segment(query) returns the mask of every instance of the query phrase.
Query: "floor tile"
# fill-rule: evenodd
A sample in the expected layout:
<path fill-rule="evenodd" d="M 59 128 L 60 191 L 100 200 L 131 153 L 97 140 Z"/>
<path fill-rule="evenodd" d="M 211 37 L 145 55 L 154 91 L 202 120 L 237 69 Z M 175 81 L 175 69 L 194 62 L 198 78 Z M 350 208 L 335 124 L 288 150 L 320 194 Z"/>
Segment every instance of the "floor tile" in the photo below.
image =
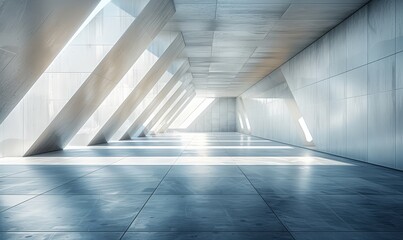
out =
<path fill-rule="evenodd" d="M 0 178 L 0 194 L 6 194 L 10 195 L 17 194 L 41 194 L 69 182 L 74 179 L 54 178 Z"/>
<path fill-rule="evenodd" d="M 333 165 L 329 166 L 301 166 L 283 165 L 277 166 L 255 165 L 247 166 L 241 165 L 240 168 L 247 177 L 287 178 L 312 178 L 335 177 L 359 177 L 363 178 L 373 176 L 383 176 L 387 178 L 397 179 L 403 177 L 403 173 L 396 171 L 390 171 L 380 168 L 355 166 L 355 162 L 349 165 L 337 166 Z"/>
<path fill-rule="evenodd" d="M 170 166 L 174 164 L 178 158 L 179 157 L 126 157 L 114 163 L 113 166 L 118 165 L 129 166 L 148 165 L 159 166 L 157 165 L 163 166 L 165 165 Z"/>
<path fill-rule="evenodd" d="M 257 194 L 253 187 L 245 177 L 191 177 L 166 177 L 159 186 L 155 194 L 177 195 L 198 194 L 204 195 L 215 194 Z"/>
<path fill-rule="evenodd" d="M 0 177 L 5 177 L 18 173 L 29 170 L 30 168 L 27 166 L 16 166 L 10 165 L 0 165 Z M 1 161 L 1 157 L 0 159 Z"/>
<path fill-rule="evenodd" d="M 218 157 L 223 156 L 229 156 L 226 150 L 186 150 L 180 155 L 183 157 L 191 157 L 208 156 L 214 156 Z"/>
<path fill-rule="evenodd" d="M 396 191 L 401 194 L 403 194 L 403 178 L 382 177 L 375 176 L 377 177 L 365 177 L 364 179 L 370 182 L 375 183 L 382 186 L 387 189 L 392 189 Z"/>
<path fill-rule="evenodd" d="M 124 235 L 123 240 L 132 240 L 136 239 L 149 240 L 186 240 L 190 239 L 201 240 L 264 240 L 293 240 L 292 236 L 287 232 L 194 232 L 190 233 L 176 232 L 128 232 Z"/>
<path fill-rule="evenodd" d="M 259 195 L 153 195 L 139 215 L 131 226 L 129 231 L 284 231 L 286 230 Z"/>
<path fill-rule="evenodd" d="M 336 214 L 354 230 L 363 232 L 372 231 L 383 231 L 387 232 L 392 231 L 400 231 L 403 227 L 403 195 L 337 195 L 333 196 L 325 195 L 320 197 L 327 205 Z"/>
<path fill-rule="evenodd" d="M 277 178 L 272 178 L 252 177 L 248 179 L 260 194 L 274 194 L 278 195 L 287 194 L 327 194 L 331 195 L 344 194 L 399 194 L 398 191 L 361 178 L 355 178 L 351 177 L 341 178 L 332 177 L 310 178 L 306 177 L 302 178 L 285 178 L 281 177 Z"/>
<path fill-rule="evenodd" d="M 269 195 L 263 195 L 263 197 L 277 216 L 287 227 L 291 231 L 351 231 L 353 229 L 329 207 L 323 202 L 319 200 L 318 196 L 314 195 L 279 195 L 275 196 Z"/>
<path fill-rule="evenodd" d="M 403 232 L 293 232 L 292 234 L 296 240 L 321 240 L 325 239 L 330 240 L 337 240 L 341 239 L 346 240 L 364 240 L 362 239 L 369 240 L 402 240 Z"/>
<path fill-rule="evenodd" d="M 0 212 L 5 210 L 11 207 L 21 203 L 27 200 L 36 196 L 37 195 L 0 195 Z"/>
<path fill-rule="evenodd" d="M 66 240 L 78 240 L 76 239 L 85 240 L 119 240 L 123 233 L 107 232 L 39 232 L 41 233 L 35 232 L 0 232 L 0 239 L 15 240 L 55 240 L 59 239 Z"/>
<path fill-rule="evenodd" d="M 244 177 L 244 175 L 237 166 L 231 165 L 227 166 L 209 165 L 194 165 L 188 166 L 176 165 L 172 167 L 166 177 Z"/>
<path fill-rule="evenodd" d="M 51 195 L 42 195 L 3 212 L 0 215 L 0 231 L 78 231 L 115 231 L 120 232 L 125 230 L 130 224 L 148 198 L 148 195 Z"/>
<path fill-rule="evenodd" d="M 108 178 L 112 178 L 133 177 L 159 177 L 161 178 L 166 175 L 171 166 L 166 165 L 160 166 L 161 165 L 150 166 L 140 165 L 142 166 L 136 165 L 137 166 L 129 165 L 113 165 L 109 166 L 103 168 L 88 175 L 86 177 Z"/>
<path fill-rule="evenodd" d="M 55 166 L 51 165 L 45 166 L 37 165 L 33 165 L 35 166 L 30 166 L 30 170 L 8 176 L 14 178 L 74 178 L 81 177 L 97 170 L 101 169 L 104 166 L 71 166 L 61 165 Z"/>
<path fill-rule="evenodd" d="M 161 180 L 160 178 L 143 178 L 139 177 L 105 178 L 94 178 L 89 177 L 85 178 L 82 178 L 72 181 L 57 188 L 45 194 L 74 194 L 83 195 L 90 194 L 94 195 L 111 194 L 152 194 L 157 187 Z"/>

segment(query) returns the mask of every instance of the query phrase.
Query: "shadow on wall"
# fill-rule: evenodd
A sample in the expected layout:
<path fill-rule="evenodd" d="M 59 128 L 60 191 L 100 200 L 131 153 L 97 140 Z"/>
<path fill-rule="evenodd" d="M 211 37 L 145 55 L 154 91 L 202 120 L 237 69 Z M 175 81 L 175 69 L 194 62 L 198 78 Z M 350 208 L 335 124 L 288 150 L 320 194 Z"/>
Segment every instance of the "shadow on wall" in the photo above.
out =
<path fill-rule="evenodd" d="M 314 140 L 310 131 L 306 123 L 291 91 L 285 79 L 285 77 L 281 69 L 277 69 L 276 71 L 262 80 L 251 88 L 241 96 L 237 98 L 238 131 L 244 133 L 288 143 L 297 144 L 290 141 L 291 135 L 299 145 L 307 147 L 315 147 Z M 276 80 L 271 80 L 274 76 Z M 289 125 L 293 126 L 292 130 Z"/>

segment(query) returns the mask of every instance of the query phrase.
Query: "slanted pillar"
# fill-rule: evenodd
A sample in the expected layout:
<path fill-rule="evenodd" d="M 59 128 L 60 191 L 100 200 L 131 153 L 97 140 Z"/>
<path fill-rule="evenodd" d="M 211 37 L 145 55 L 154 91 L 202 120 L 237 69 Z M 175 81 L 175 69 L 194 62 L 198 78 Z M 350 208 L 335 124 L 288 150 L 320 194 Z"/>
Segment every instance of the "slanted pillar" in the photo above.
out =
<path fill-rule="evenodd" d="M 0 125 L 23 98 L 73 36 L 86 19 L 96 7 L 100 0 L 46 0 L 24 1 L 9 0 L 7 1 L 0 1 L 0 29 L 2 37 L 0 39 Z"/>
<path fill-rule="evenodd" d="M 90 141 L 89 145 L 93 145 L 105 143 L 111 139 L 116 132 L 129 117 L 136 108 L 152 89 L 158 81 L 168 69 L 171 64 L 179 55 L 185 46 L 181 33 L 175 39 L 142 79 L 113 114 L 97 133 L 94 138 Z"/>
<path fill-rule="evenodd" d="M 135 137 L 144 136 L 144 132 L 153 127 L 164 115 L 173 104 L 184 94 L 186 94 L 186 87 L 188 87 L 188 84 L 184 83 L 182 86 L 178 88 L 175 92 L 166 102 L 161 108 L 154 116 L 149 122 L 146 126 L 142 126 L 132 136 L 133 138 Z"/>
<path fill-rule="evenodd" d="M 152 114 L 177 83 L 179 80 L 186 72 L 189 68 L 189 65 L 187 61 L 177 70 L 177 71 L 172 77 L 169 81 L 164 87 L 152 101 L 143 111 L 140 115 L 129 128 L 126 132 L 121 138 L 120 140 L 127 140 L 131 138 L 146 122 L 147 120 Z"/>
<path fill-rule="evenodd" d="M 26 156 L 63 149 L 100 105 L 136 61 L 173 15 L 175 11 L 174 3 L 170 0 L 150 0 L 149 2 L 121 37 L 73 96 L 66 104 L 49 125 L 24 155 Z"/>
<path fill-rule="evenodd" d="M 162 122 L 166 119 L 172 117 L 173 115 L 186 100 L 191 96 L 195 94 L 193 88 L 188 88 L 187 92 L 181 97 L 166 115 L 162 118 L 161 117 L 152 122 L 151 121 L 143 131 L 140 136 L 146 136 L 151 130 L 157 124 L 159 120 L 163 120 L 160 122 Z"/>
<path fill-rule="evenodd" d="M 157 128 L 155 132 L 158 133 L 162 133 L 166 131 L 177 118 L 180 114 L 188 105 L 193 99 L 195 96 L 196 95 L 192 95 L 182 106 L 180 106 L 179 110 L 175 113 L 173 117 L 164 124 L 162 126 L 162 124 Z"/>

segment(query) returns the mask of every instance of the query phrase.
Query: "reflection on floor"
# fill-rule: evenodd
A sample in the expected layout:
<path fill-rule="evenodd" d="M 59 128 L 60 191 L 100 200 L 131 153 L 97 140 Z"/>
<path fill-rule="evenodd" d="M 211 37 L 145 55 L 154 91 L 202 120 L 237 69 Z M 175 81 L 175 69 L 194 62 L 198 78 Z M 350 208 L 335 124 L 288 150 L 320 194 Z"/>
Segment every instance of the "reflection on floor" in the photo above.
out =
<path fill-rule="evenodd" d="M 235 133 L 216 133 L 212 134 L 197 134 L 165 135 L 84 148 L 73 148 L 29 158 L 0 158 L 0 239 L 177 239 L 326 239 L 403 239 L 403 172 L 387 169 Z"/>

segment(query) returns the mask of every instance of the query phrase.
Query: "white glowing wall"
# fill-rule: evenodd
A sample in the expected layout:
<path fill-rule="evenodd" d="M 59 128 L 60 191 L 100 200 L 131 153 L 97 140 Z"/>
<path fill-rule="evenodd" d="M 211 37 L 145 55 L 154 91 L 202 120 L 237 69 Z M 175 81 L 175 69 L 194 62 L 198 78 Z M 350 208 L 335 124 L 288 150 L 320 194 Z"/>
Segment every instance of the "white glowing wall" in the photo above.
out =
<path fill-rule="evenodd" d="M 180 114 L 177 119 L 172 125 L 171 130 L 177 130 L 189 132 L 235 132 L 236 130 L 235 110 L 236 104 L 236 98 L 216 98 L 207 108 L 198 115 L 195 119 L 187 128 L 183 129 L 178 128 L 186 119 L 194 109 L 194 104 L 190 103 L 188 107 L 183 110 L 184 114 Z M 193 103 L 200 102 L 201 98 L 196 98 L 192 101 Z"/>
<path fill-rule="evenodd" d="M 133 21 L 135 18 L 128 14 L 112 3 L 108 3 L 93 19 L 67 47 L 57 57 L 21 101 L 0 126 L 0 156 L 21 156 L 26 151 L 42 132 L 86 79 Z"/>

